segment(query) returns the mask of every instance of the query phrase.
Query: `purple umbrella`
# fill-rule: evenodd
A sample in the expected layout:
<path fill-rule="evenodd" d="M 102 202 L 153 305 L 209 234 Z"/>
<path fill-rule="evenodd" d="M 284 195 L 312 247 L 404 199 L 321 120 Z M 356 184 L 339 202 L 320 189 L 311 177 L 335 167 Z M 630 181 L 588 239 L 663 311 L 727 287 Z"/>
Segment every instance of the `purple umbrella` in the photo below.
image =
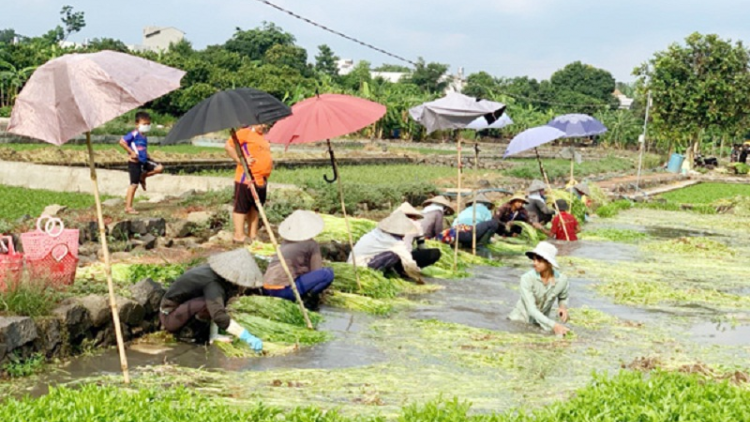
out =
<path fill-rule="evenodd" d="M 564 131 L 550 126 L 540 126 L 525 130 L 512 139 L 504 154 L 504 158 L 533 148 L 534 149 L 539 146 L 566 136 Z"/>
<path fill-rule="evenodd" d="M 607 131 L 607 128 L 599 121 L 593 117 L 585 114 L 568 114 L 556 117 L 550 121 L 547 125 L 556 128 L 565 132 L 564 138 L 568 138 L 585 137 L 603 134 Z"/>

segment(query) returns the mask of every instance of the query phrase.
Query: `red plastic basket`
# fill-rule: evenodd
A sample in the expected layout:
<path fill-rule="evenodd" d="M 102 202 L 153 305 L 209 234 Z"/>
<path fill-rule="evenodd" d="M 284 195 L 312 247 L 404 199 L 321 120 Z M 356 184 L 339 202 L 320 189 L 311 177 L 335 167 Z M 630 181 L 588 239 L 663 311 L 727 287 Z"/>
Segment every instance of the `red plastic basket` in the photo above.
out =
<path fill-rule="evenodd" d="M 0 291 L 4 291 L 15 286 L 21 279 L 23 272 L 24 255 L 15 251 L 13 240 L 12 236 L 4 236 L 0 238 Z"/>
<path fill-rule="evenodd" d="M 77 268 L 78 258 L 72 254 L 67 245 L 62 243 L 53 247 L 46 256 L 40 259 L 30 259 L 27 257 L 25 261 L 28 273 L 31 280 L 44 283 L 55 288 L 59 288 L 73 284 Z"/>
<path fill-rule="evenodd" d="M 21 234 L 21 241 L 26 259 L 37 260 L 43 259 L 48 256 L 52 248 L 60 244 L 66 244 L 71 254 L 76 258 L 78 257 L 79 234 L 79 230 L 75 229 L 65 229 L 62 220 L 44 215 L 37 220 L 36 231 Z M 44 229 L 41 228 L 43 222 L 45 222 Z"/>

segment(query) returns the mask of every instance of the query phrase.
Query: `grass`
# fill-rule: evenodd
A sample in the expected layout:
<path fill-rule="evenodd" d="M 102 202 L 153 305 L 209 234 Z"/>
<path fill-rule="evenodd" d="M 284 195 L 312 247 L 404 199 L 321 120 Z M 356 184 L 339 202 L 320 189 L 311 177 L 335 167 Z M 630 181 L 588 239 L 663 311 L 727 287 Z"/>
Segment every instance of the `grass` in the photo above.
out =
<path fill-rule="evenodd" d="M 0 186 L 0 220 L 13 221 L 25 215 L 35 216 L 39 216 L 47 205 L 56 204 L 66 206 L 71 209 L 82 209 L 90 207 L 94 205 L 94 200 L 93 195 L 88 194 L 65 192 L 57 192 L 46 190 L 31 189 L 1 185 Z"/>
<path fill-rule="evenodd" d="M 39 282 L 30 282 L 24 279 L 20 282 L 11 286 L 4 292 L 0 292 L 0 314 L 4 314 L 33 317 L 37 317 L 49 315 L 52 310 L 61 299 L 61 294 L 57 291 Z"/>
<path fill-rule="evenodd" d="M 224 153 L 222 149 L 210 147 L 201 147 L 190 144 L 168 145 L 163 146 L 157 144 L 149 145 L 149 151 L 160 151 L 165 153 L 182 154 L 220 153 Z M 28 151 L 33 151 L 48 148 L 58 148 L 67 151 L 87 151 L 87 146 L 78 144 L 66 144 L 61 146 L 57 146 L 45 143 L 11 143 L 0 145 L 0 149 L 4 148 L 19 152 Z M 98 143 L 93 145 L 94 151 L 100 151 L 113 150 L 122 151 L 121 147 L 117 144 L 104 144 Z"/>
<path fill-rule="evenodd" d="M 588 231 L 580 234 L 579 238 L 583 240 L 601 240 L 625 243 L 637 243 L 645 240 L 649 238 L 648 234 L 633 230 L 625 229 L 603 228 L 598 230 Z"/>
<path fill-rule="evenodd" d="M 671 202 L 689 204 L 710 204 L 721 199 L 732 198 L 738 196 L 745 196 L 750 197 L 750 185 L 744 184 L 703 183 L 691 186 L 662 194 L 661 197 Z"/>
<path fill-rule="evenodd" d="M 577 179 L 581 179 L 585 176 L 596 174 L 627 171 L 635 168 L 636 163 L 629 159 L 608 156 L 604 159 L 584 161 L 583 163 L 575 165 L 575 173 Z M 527 179 L 540 179 L 540 173 L 539 166 L 536 159 L 522 159 L 520 164 L 504 172 L 509 176 Z M 562 159 L 544 159 L 543 164 L 550 179 L 567 178 L 570 174 L 570 161 Z"/>
<path fill-rule="evenodd" d="M 45 366 L 45 356 L 42 354 L 35 354 L 27 358 L 21 358 L 15 354 L 11 354 L 7 362 L 0 367 L 0 373 L 4 373 L 11 378 L 18 378 L 30 376 L 41 372 Z"/>

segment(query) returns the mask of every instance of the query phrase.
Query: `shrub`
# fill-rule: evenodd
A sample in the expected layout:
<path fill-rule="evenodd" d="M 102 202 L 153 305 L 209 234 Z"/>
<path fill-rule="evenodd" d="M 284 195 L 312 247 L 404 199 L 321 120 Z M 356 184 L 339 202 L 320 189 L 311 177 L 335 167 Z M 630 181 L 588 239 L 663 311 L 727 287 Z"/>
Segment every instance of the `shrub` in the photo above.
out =
<path fill-rule="evenodd" d="M 23 279 L 19 283 L 12 285 L 4 292 L 0 293 L 0 312 L 21 316 L 36 317 L 48 315 L 61 298 L 61 294 L 45 284 L 40 282 Z"/>

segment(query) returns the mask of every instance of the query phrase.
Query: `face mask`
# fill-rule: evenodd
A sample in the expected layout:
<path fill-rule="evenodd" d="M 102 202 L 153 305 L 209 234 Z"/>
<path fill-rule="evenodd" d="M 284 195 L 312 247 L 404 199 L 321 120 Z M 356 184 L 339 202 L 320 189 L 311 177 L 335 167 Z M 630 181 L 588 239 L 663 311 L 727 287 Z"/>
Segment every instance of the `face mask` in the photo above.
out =
<path fill-rule="evenodd" d="M 142 133 L 146 133 L 150 131 L 151 128 L 151 124 L 145 125 L 141 124 L 143 125 L 139 125 L 138 130 Z"/>

